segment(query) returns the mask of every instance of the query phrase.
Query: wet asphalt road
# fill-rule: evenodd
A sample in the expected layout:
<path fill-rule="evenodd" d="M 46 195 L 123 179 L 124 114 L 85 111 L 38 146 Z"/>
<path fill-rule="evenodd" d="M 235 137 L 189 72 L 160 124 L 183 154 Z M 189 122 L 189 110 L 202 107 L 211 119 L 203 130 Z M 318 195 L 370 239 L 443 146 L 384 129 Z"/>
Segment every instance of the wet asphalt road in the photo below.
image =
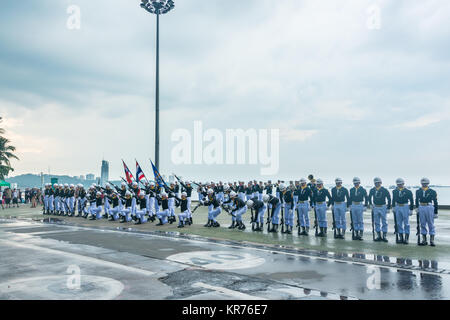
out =
<path fill-rule="evenodd" d="M 219 299 L 233 300 L 296 299 L 450 299 L 450 271 L 445 269 L 436 261 L 398 260 L 392 257 L 378 256 L 333 255 L 326 252 L 291 250 L 261 245 L 249 245 L 228 241 L 213 241 L 196 236 L 182 237 L 172 234 L 142 233 L 100 228 L 47 224 L 37 222 L 3 219 L 0 223 L 0 299 L 198 299 L 202 300 Z"/>

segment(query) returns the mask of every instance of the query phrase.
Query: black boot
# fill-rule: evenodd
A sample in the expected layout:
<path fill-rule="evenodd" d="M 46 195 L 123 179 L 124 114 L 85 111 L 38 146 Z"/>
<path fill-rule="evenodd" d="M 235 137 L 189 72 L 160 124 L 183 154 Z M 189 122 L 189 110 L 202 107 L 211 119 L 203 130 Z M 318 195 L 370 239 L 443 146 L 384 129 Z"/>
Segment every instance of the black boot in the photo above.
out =
<path fill-rule="evenodd" d="M 232 221 L 232 224 L 227 228 L 230 229 L 235 229 L 236 227 L 236 222 L 234 221 Z"/>
<path fill-rule="evenodd" d="M 383 234 L 382 241 L 386 243 L 388 242 L 387 237 L 386 239 L 386 234 L 384 231 Z"/>
<path fill-rule="evenodd" d="M 209 219 L 207 223 L 207 224 L 204 225 L 204 227 L 211 227 L 211 220 Z"/>
<path fill-rule="evenodd" d="M 358 240 L 363 241 L 363 230 L 360 230 L 359 233 Z"/>
<path fill-rule="evenodd" d="M 179 224 L 177 228 L 184 228 L 184 224 L 183 221 L 180 220 Z"/>
<path fill-rule="evenodd" d="M 382 240 L 381 236 L 381 232 L 377 232 L 377 238 L 373 241 L 377 242 L 381 242 Z"/>
<path fill-rule="evenodd" d="M 335 233 L 334 236 L 335 239 L 340 239 L 341 237 L 340 229 L 338 228 L 337 228 Z"/>
<path fill-rule="evenodd" d="M 220 224 L 216 221 L 217 222 L 213 222 L 212 227 L 215 228 L 219 228 L 220 226 Z"/>
<path fill-rule="evenodd" d="M 246 227 L 241 220 L 240 222 L 239 220 L 239 225 L 238 229 L 242 231 L 246 229 Z"/>
<path fill-rule="evenodd" d="M 404 238 L 403 234 L 399 234 L 399 240 L 395 243 L 399 244 L 403 244 L 404 242 Z"/>
<path fill-rule="evenodd" d="M 319 231 L 320 230 L 318 234 L 317 233 L 317 237 L 324 237 L 323 228 L 321 227 L 319 227 Z"/>
<path fill-rule="evenodd" d="M 159 222 L 160 223 L 156 224 L 156 226 L 160 226 L 164 225 L 162 219 L 158 218 Z"/>
<path fill-rule="evenodd" d="M 192 225 L 193 223 L 192 217 L 190 217 L 189 220 L 189 225 Z"/>
<path fill-rule="evenodd" d="M 287 232 L 286 233 L 290 235 L 292 234 L 292 227 L 291 226 L 287 226 Z"/>
<path fill-rule="evenodd" d="M 346 233 L 345 229 L 342 229 L 341 238 L 341 239 L 345 239 L 345 231 Z"/>
<path fill-rule="evenodd" d="M 430 235 L 430 246 L 435 247 L 434 238 L 436 237 L 434 235 Z"/>
<path fill-rule="evenodd" d="M 403 243 L 407 245 L 409 243 L 408 239 L 409 241 L 409 234 L 405 234 L 405 235 Z"/>
<path fill-rule="evenodd" d="M 427 236 L 426 235 L 422 235 L 423 240 L 421 241 L 423 242 L 419 243 L 419 246 L 427 246 L 428 244 L 427 240 Z"/>
<path fill-rule="evenodd" d="M 278 231 L 278 225 L 276 224 L 272 224 L 272 227 L 269 231 L 269 233 L 277 233 Z"/>

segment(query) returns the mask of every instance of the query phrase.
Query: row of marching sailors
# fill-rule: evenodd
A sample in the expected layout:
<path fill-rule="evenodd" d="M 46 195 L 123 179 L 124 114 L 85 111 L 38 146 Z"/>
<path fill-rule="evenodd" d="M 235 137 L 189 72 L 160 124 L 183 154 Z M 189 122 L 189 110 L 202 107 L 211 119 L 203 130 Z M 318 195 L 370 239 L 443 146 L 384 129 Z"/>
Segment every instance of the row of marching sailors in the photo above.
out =
<path fill-rule="evenodd" d="M 252 212 L 252 223 L 254 231 L 261 231 L 264 224 L 264 214 L 268 209 L 272 209 L 268 223 L 273 224 L 268 232 L 278 232 L 278 226 L 282 224 L 282 233 L 292 234 L 294 223 L 294 213 L 297 212 L 298 230 L 299 235 L 307 236 L 310 228 L 309 212 L 314 208 L 315 218 L 316 237 L 325 237 L 327 233 L 328 222 L 326 213 L 328 208 L 332 206 L 333 227 L 336 231 L 335 238 L 344 239 L 347 227 L 346 212 L 350 210 L 351 227 L 354 232 L 352 240 L 363 240 L 364 224 L 363 214 L 368 209 L 372 209 L 372 222 L 374 237 L 374 241 L 388 242 L 386 237 L 388 230 L 387 215 L 392 208 L 394 212 L 395 232 L 398 236 L 397 243 L 408 244 L 410 232 L 409 218 L 413 213 L 414 208 L 416 208 L 418 231 L 423 238 L 419 245 L 427 245 L 427 234 L 430 234 L 430 245 L 434 246 L 435 231 L 434 220 L 438 215 L 437 193 L 429 187 L 430 181 L 426 177 L 421 180 L 422 188 L 416 191 L 415 202 L 412 192 L 405 187 L 405 181 L 400 178 L 396 180 L 397 187 L 393 192 L 392 198 L 387 189 L 383 187 L 381 178 L 374 178 L 374 186 L 368 193 L 361 185 L 361 180 L 356 177 L 353 181 L 354 187 L 348 190 L 343 186 L 343 181 L 339 178 L 335 179 L 336 186 L 330 191 L 324 187 L 323 181 L 319 178 L 315 186 L 307 185 L 306 179 L 300 179 L 299 188 L 289 187 L 281 183 L 277 188 L 277 197 L 270 194 L 242 197 L 227 185 L 223 187 L 224 196 L 218 196 L 214 189 L 210 188 L 202 194 L 203 198 L 199 203 L 208 206 L 208 222 L 205 227 L 218 227 L 217 216 L 221 214 L 221 208 L 225 209 L 232 217 L 232 225 L 228 228 L 233 229 L 245 230 L 245 226 L 242 221 L 242 215 L 250 208 Z"/>
<path fill-rule="evenodd" d="M 132 192 L 127 190 L 123 199 L 119 194 L 115 192 L 102 198 L 102 192 L 97 191 L 95 198 L 88 195 L 89 208 L 85 212 L 83 217 L 86 218 L 90 215 L 90 220 L 95 220 L 103 218 L 113 221 L 117 221 L 124 223 L 134 221 L 135 224 L 142 224 L 149 221 L 154 222 L 157 218 L 159 221 L 157 227 L 169 223 L 171 224 L 176 221 L 173 211 L 169 204 L 169 195 L 164 192 L 151 196 L 146 194 L 142 189 L 138 195 Z M 174 203 L 175 207 L 179 207 L 180 211 L 178 215 L 179 224 L 179 228 L 192 224 L 192 217 L 188 208 L 187 194 L 183 192 L 180 198 L 174 196 Z M 151 206 L 151 199 L 156 199 L 155 204 L 158 203 L 158 211 Z M 104 213 L 102 216 L 103 206 L 104 208 Z"/>
<path fill-rule="evenodd" d="M 78 213 L 77 217 L 89 218 L 90 220 L 107 219 L 111 221 L 130 222 L 134 220 L 136 224 L 141 224 L 149 221 L 154 222 L 157 218 L 160 221 L 158 225 L 171 224 L 176 221 L 175 214 L 175 208 L 179 207 L 181 211 L 178 215 L 180 228 L 193 223 L 190 207 L 190 199 L 187 192 L 182 192 L 180 198 L 169 188 L 157 188 L 154 183 L 145 183 L 143 190 L 138 187 L 137 183 L 128 184 L 122 183 L 121 188 L 111 184 L 107 184 L 105 189 L 94 184 L 86 191 L 82 184 L 72 187 L 68 186 L 75 191 L 61 197 L 56 195 L 51 185 L 46 185 L 46 197 L 44 210 L 44 214 L 51 214 L 74 217 L 77 205 L 78 207 Z M 68 210 L 54 210 L 56 204 L 60 202 L 64 203 L 69 202 L 71 206 L 63 206 Z M 165 190 L 169 191 L 167 194 Z"/>
<path fill-rule="evenodd" d="M 84 189 L 83 185 L 80 184 L 76 186 L 72 184 L 54 184 L 52 189 L 52 184 L 48 183 L 45 186 L 43 197 L 43 201 L 44 205 L 43 208 L 44 214 L 71 215 L 75 213 L 76 200 L 82 193 Z M 87 194 L 84 190 L 84 196 Z"/>

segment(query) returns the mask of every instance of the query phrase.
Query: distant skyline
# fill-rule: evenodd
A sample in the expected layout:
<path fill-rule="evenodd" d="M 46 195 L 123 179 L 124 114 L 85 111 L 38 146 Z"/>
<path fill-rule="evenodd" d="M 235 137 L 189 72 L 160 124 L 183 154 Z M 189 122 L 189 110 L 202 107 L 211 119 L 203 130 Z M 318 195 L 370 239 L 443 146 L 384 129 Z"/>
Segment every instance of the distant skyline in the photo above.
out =
<path fill-rule="evenodd" d="M 209 180 L 255 180 L 299 179 L 312 173 L 330 183 L 340 176 L 347 184 L 356 175 L 369 185 L 375 176 L 381 176 L 387 185 L 394 184 L 396 178 L 403 177 L 409 185 L 416 185 L 424 175 L 434 184 L 450 185 L 450 149 L 447 144 L 450 132 L 450 2 L 445 0 L 350 0 L 345 2 L 304 0 L 271 1 L 267 0 L 178 0 L 174 11 L 161 17 L 161 139 L 160 172 L 168 177 L 173 172 L 188 179 Z M 5 1 L 0 12 L 0 110 L 7 137 L 16 148 L 21 161 L 11 161 L 15 170 L 11 175 L 40 172 L 76 176 L 92 173 L 100 177 L 102 159 L 109 160 L 109 178 L 116 181 L 123 173 L 122 158 L 135 173 L 135 157 L 147 175 L 152 176 L 149 159 L 154 157 L 155 19 L 139 7 L 139 1 L 99 1 L 69 0 Z M 202 121 L 205 129 L 215 129 L 222 133 L 229 129 L 280 129 L 279 174 L 272 176 L 260 176 L 260 165 L 174 165 L 170 155 L 176 143 L 171 140 L 174 130 L 185 129 L 192 132 L 196 120 Z M 67 7 L 77 5 L 81 11 L 80 29 L 69 29 Z"/>

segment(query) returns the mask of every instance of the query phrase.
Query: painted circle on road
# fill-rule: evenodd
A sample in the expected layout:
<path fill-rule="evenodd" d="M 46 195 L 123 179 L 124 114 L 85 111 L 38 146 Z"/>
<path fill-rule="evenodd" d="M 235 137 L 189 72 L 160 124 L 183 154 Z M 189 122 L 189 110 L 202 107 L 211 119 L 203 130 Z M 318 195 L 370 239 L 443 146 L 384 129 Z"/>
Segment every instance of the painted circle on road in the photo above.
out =
<path fill-rule="evenodd" d="M 248 253 L 241 252 L 237 253 L 229 251 L 195 251 L 193 252 L 186 252 L 172 255 L 167 258 L 168 260 L 185 264 L 195 265 L 206 269 L 223 270 L 244 269 L 256 267 L 265 263 L 265 259 Z"/>
<path fill-rule="evenodd" d="M 80 284 L 79 288 L 69 288 L 68 284 L 68 279 L 69 275 L 65 276 L 51 276 L 27 278 L 6 282 L 0 284 L 0 297 L 9 299 L 32 300 L 111 300 L 120 295 L 124 288 L 123 284 L 119 281 L 109 278 L 97 276 L 84 275 L 80 275 Z"/>

